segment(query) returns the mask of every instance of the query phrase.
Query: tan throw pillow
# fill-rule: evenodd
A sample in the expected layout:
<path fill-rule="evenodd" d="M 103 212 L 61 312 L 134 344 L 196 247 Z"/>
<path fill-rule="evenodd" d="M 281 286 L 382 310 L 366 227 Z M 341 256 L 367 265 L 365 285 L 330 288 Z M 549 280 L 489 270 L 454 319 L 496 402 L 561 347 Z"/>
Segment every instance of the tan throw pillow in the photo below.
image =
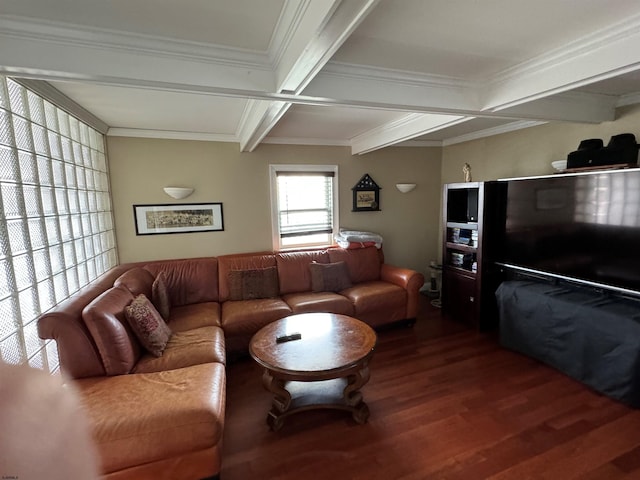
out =
<path fill-rule="evenodd" d="M 273 298 L 279 296 L 279 288 L 277 270 L 276 266 L 257 269 L 243 270 L 231 270 L 228 275 L 229 291 L 229 300 L 245 300 L 267 298 Z"/>
<path fill-rule="evenodd" d="M 156 357 L 162 356 L 164 350 L 172 334 L 172 332 L 153 305 L 144 294 L 139 294 L 131 303 L 125 307 L 125 316 L 135 334 L 141 343 L 143 347 Z"/>
<path fill-rule="evenodd" d="M 169 320 L 171 305 L 168 288 L 167 286 L 165 273 L 161 270 L 157 275 L 152 285 L 152 303 L 165 321 Z"/>
<path fill-rule="evenodd" d="M 322 292 L 324 291 L 338 292 L 352 286 L 346 262 L 340 261 L 338 262 L 325 264 L 313 262 L 309 265 L 311 274 L 312 292 Z"/>

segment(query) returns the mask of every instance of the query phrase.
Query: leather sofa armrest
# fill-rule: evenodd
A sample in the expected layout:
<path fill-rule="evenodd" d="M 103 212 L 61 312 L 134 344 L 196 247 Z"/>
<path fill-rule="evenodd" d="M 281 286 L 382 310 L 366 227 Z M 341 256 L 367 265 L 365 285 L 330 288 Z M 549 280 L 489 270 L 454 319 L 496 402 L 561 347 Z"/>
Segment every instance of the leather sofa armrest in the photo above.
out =
<path fill-rule="evenodd" d="M 381 280 L 397 285 L 405 289 L 415 288 L 413 287 L 417 286 L 418 291 L 424 283 L 424 276 L 420 273 L 414 270 L 394 266 L 387 264 L 382 264 L 381 271 Z"/>
<path fill-rule="evenodd" d="M 394 266 L 387 264 L 382 264 L 381 271 L 381 280 L 397 285 L 403 288 L 407 291 L 407 318 L 411 319 L 417 316 L 419 305 L 419 291 L 424 283 L 424 275 L 414 270 Z"/>

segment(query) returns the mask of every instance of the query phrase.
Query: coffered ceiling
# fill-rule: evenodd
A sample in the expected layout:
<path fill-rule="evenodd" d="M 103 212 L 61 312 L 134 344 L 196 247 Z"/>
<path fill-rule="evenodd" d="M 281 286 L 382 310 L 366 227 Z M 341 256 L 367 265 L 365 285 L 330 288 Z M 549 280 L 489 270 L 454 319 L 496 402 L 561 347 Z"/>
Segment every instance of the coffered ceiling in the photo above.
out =
<path fill-rule="evenodd" d="M 108 135 L 208 140 L 236 142 L 243 151 L 252 151 L 262 143 L 346 145 L 357 155 L 392 145 L 446 145 L 553 121 L 597 123 L 614 119 L 615 107 L 640 102 L 640 3 L 636 0 L 482 0 L 1 0 L 0 5 L 0 73 L 24 79 L 50 93 L 62 92 L 96 118 Z"/>

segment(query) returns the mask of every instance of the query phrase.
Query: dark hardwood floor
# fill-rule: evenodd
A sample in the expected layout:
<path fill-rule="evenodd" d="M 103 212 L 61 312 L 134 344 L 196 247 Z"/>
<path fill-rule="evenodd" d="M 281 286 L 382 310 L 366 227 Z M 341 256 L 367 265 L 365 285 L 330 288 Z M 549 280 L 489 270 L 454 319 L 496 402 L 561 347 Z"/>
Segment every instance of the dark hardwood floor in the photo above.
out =
<path fill-rule="evenodd" d="M 479 334 L 459 324 L 442 319 L 439 312 L 424 297 L 422 312 L 414 328 L 403 327 L 379 332 L 378 343 L 371 365 L 371 380 L 362 390 L 371 412 L 369 423 L 358 426 L 346 412 L 326 410 L 300 413 L 287 419 L 283 428 L 277 432 L 271 432 L 264 421 L 272 399 L 261 383 L 261 370 L 249 359 L 234 362 L 228 366 L 226 419 L 221 480 L 276 479 L 367 479 L 519 479 L 640 479 L 640 412 L 602 396 L 555 370 L 528 358 L 500 347 L 495 335 Z"/>

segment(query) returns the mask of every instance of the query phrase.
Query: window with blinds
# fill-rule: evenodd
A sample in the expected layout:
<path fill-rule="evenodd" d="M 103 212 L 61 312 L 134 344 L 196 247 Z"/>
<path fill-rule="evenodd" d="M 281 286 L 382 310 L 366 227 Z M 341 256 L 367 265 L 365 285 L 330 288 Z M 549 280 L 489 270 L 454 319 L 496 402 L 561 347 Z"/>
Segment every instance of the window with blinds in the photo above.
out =
<path fill-rule="evenodd" d="M 37 334 L 37 317 L 78 290 L 117 263 L 116 248 L 103 135 L 11 79 L 0 76 L 0 357 L 7 363 L 27 363 L 32 366 L 54 372 L 59 368 L 55 342 L 41 340 Z"/>
<path fill-rule="evenodd" d="M 271 165 L 272 184 L 274 248 L 278 249 L 305 246 L 329 245 L 333 243 L 333 233 L 337 231 L 337 166 Z"/>

